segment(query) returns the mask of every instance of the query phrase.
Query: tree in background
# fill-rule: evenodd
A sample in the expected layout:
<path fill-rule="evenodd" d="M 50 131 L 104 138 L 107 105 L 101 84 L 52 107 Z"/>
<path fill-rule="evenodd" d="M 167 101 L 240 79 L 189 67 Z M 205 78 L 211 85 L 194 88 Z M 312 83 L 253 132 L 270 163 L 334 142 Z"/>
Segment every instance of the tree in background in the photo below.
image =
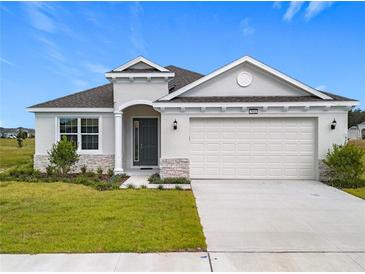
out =
<path fill-rule="evenodd" d="M 17 141 L 18 147 L 21 147 L 19 148 L 23 147 L 23 143 L 24 139 L 23 136 L 24 138 L 24 131 L 20 128 L 18 131 L 17 135 L 16 138 L 17 136 Z"/>
<path fill-rule="evenodd" d="M 365 121 L 365 110 L 362 110 L 358 108 L 357 109 L 351 110 L 349 111 L 348 116 L 348 128 L 355 126 Z"/>

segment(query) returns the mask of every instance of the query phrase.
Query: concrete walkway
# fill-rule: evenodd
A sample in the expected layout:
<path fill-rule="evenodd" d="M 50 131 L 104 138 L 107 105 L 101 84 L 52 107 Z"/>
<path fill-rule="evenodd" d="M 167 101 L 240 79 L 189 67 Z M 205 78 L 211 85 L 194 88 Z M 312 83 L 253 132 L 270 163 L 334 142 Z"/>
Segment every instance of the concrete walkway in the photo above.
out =
<path fill-rule="evenodd" d="M 197 272 L 207 272 L 211 271 L 207 253 L 203 252 L 197 253 L 149 253 L 145 254 L 131 253 L 111 253 L 89 254 L 49 254 L 27 255 L 0 255 L 0 272 L 10 271 L 21 272 L 29 271 L 34 272 L 48 271 L 57 272 L 76 272 L 80 271 L 99 272 L 134 272 L 138 271 L 145 272 L 149 271 L 168 272 L 172 271 Z"/>
<path fill-rule="evenodd" d="M 349 271 L 365 272 L 365 253 L 253 253 L 231 252 L 219 252 L 177 253 L 149 253 L 145 254 L 129 253 L 110 253 L 88 254 L 49 254 L 27 255 L 0 255 L 0 272 L 6 272 L 10 271 L 19 272 L 41 272 L 45 271 L 64 272 L 77 272 L 81 271 L 98 272 L 134 272 L 138 271 L 145 272 L 149 271 L 162 272 L 207 272 L 214 271 L 218 272 L 231 271 L 257 272 L 262 271 L 268 272 L 271 271 L 318 271 L 322 272 Z"/>
<path fill-rule="evenodd" d="M 209 251 L 213 271 L 361 271 L 365 271 L 365 201 L 350 195 L 342 191 L 315 181 L 282 181 L 192 180 L 192 186 Z"/>

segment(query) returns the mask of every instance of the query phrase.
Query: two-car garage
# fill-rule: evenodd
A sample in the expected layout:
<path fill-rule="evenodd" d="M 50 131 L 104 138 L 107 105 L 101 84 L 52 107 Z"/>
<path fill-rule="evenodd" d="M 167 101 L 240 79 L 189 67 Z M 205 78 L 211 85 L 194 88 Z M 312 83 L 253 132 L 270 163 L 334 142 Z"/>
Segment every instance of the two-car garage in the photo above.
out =
<path fill-rule="evenodd" d="M 316 179 L 316 118 L 261 118 L 190 118 L 190 177 L 194 178 L 241 179 Z"/>

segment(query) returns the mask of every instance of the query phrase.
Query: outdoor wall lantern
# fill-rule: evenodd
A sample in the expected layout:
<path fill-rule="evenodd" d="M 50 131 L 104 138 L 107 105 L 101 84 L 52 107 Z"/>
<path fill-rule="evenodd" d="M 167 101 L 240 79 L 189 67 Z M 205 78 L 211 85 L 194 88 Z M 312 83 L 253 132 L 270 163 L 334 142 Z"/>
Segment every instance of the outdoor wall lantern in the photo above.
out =
<path fill-rule="evenodd" d="M 331 128 L 333 131 L 336 127 L 337 123 L 335 119 L 334 119 L 331 124 Z"/>
<path fill-rule="evenodd" d="M 173 123 L 173 129 L 176 130 L 177 130 L 177 123 L 176 118 Z"/>

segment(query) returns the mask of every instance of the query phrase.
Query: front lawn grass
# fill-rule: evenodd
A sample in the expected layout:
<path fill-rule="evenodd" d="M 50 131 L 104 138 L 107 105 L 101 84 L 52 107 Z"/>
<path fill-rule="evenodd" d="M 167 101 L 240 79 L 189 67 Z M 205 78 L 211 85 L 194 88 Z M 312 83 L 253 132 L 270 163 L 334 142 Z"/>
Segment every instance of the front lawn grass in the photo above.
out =
<path fill-rule="evenodd" d="M 12 167 L 27 164 L 32 164 L 32 159 L 34 152 L 34 143 L 35 139 L 25 139 L 23 143 L 23 147 L 19 148 L 17 144 L 17 139 L 6 139 L 0 138 L 0 171 Z"/>
<path fill-rule="evenodd" d="M 359 188 L 354 189 L 352 188 L 344 188 L 343 191 L 344 191 L 360 198 L 365 199 L 365 187 L 361 187 Z"/>
<path fill-rule="evenodd" d="M 82 185 L 76 185 L 64 183 L 35 183 L 1 182 L 0 187 L 0 253 L 25 253 L 84 252 L 148 252 L 179 251 L 186 250 L 193 251 L 206 249 L 205 239 L 197 212 L 194 198 L 191 191 L 168 190 L 170 191 L 142 189 L 138 190 L 98 191 Z"/>

